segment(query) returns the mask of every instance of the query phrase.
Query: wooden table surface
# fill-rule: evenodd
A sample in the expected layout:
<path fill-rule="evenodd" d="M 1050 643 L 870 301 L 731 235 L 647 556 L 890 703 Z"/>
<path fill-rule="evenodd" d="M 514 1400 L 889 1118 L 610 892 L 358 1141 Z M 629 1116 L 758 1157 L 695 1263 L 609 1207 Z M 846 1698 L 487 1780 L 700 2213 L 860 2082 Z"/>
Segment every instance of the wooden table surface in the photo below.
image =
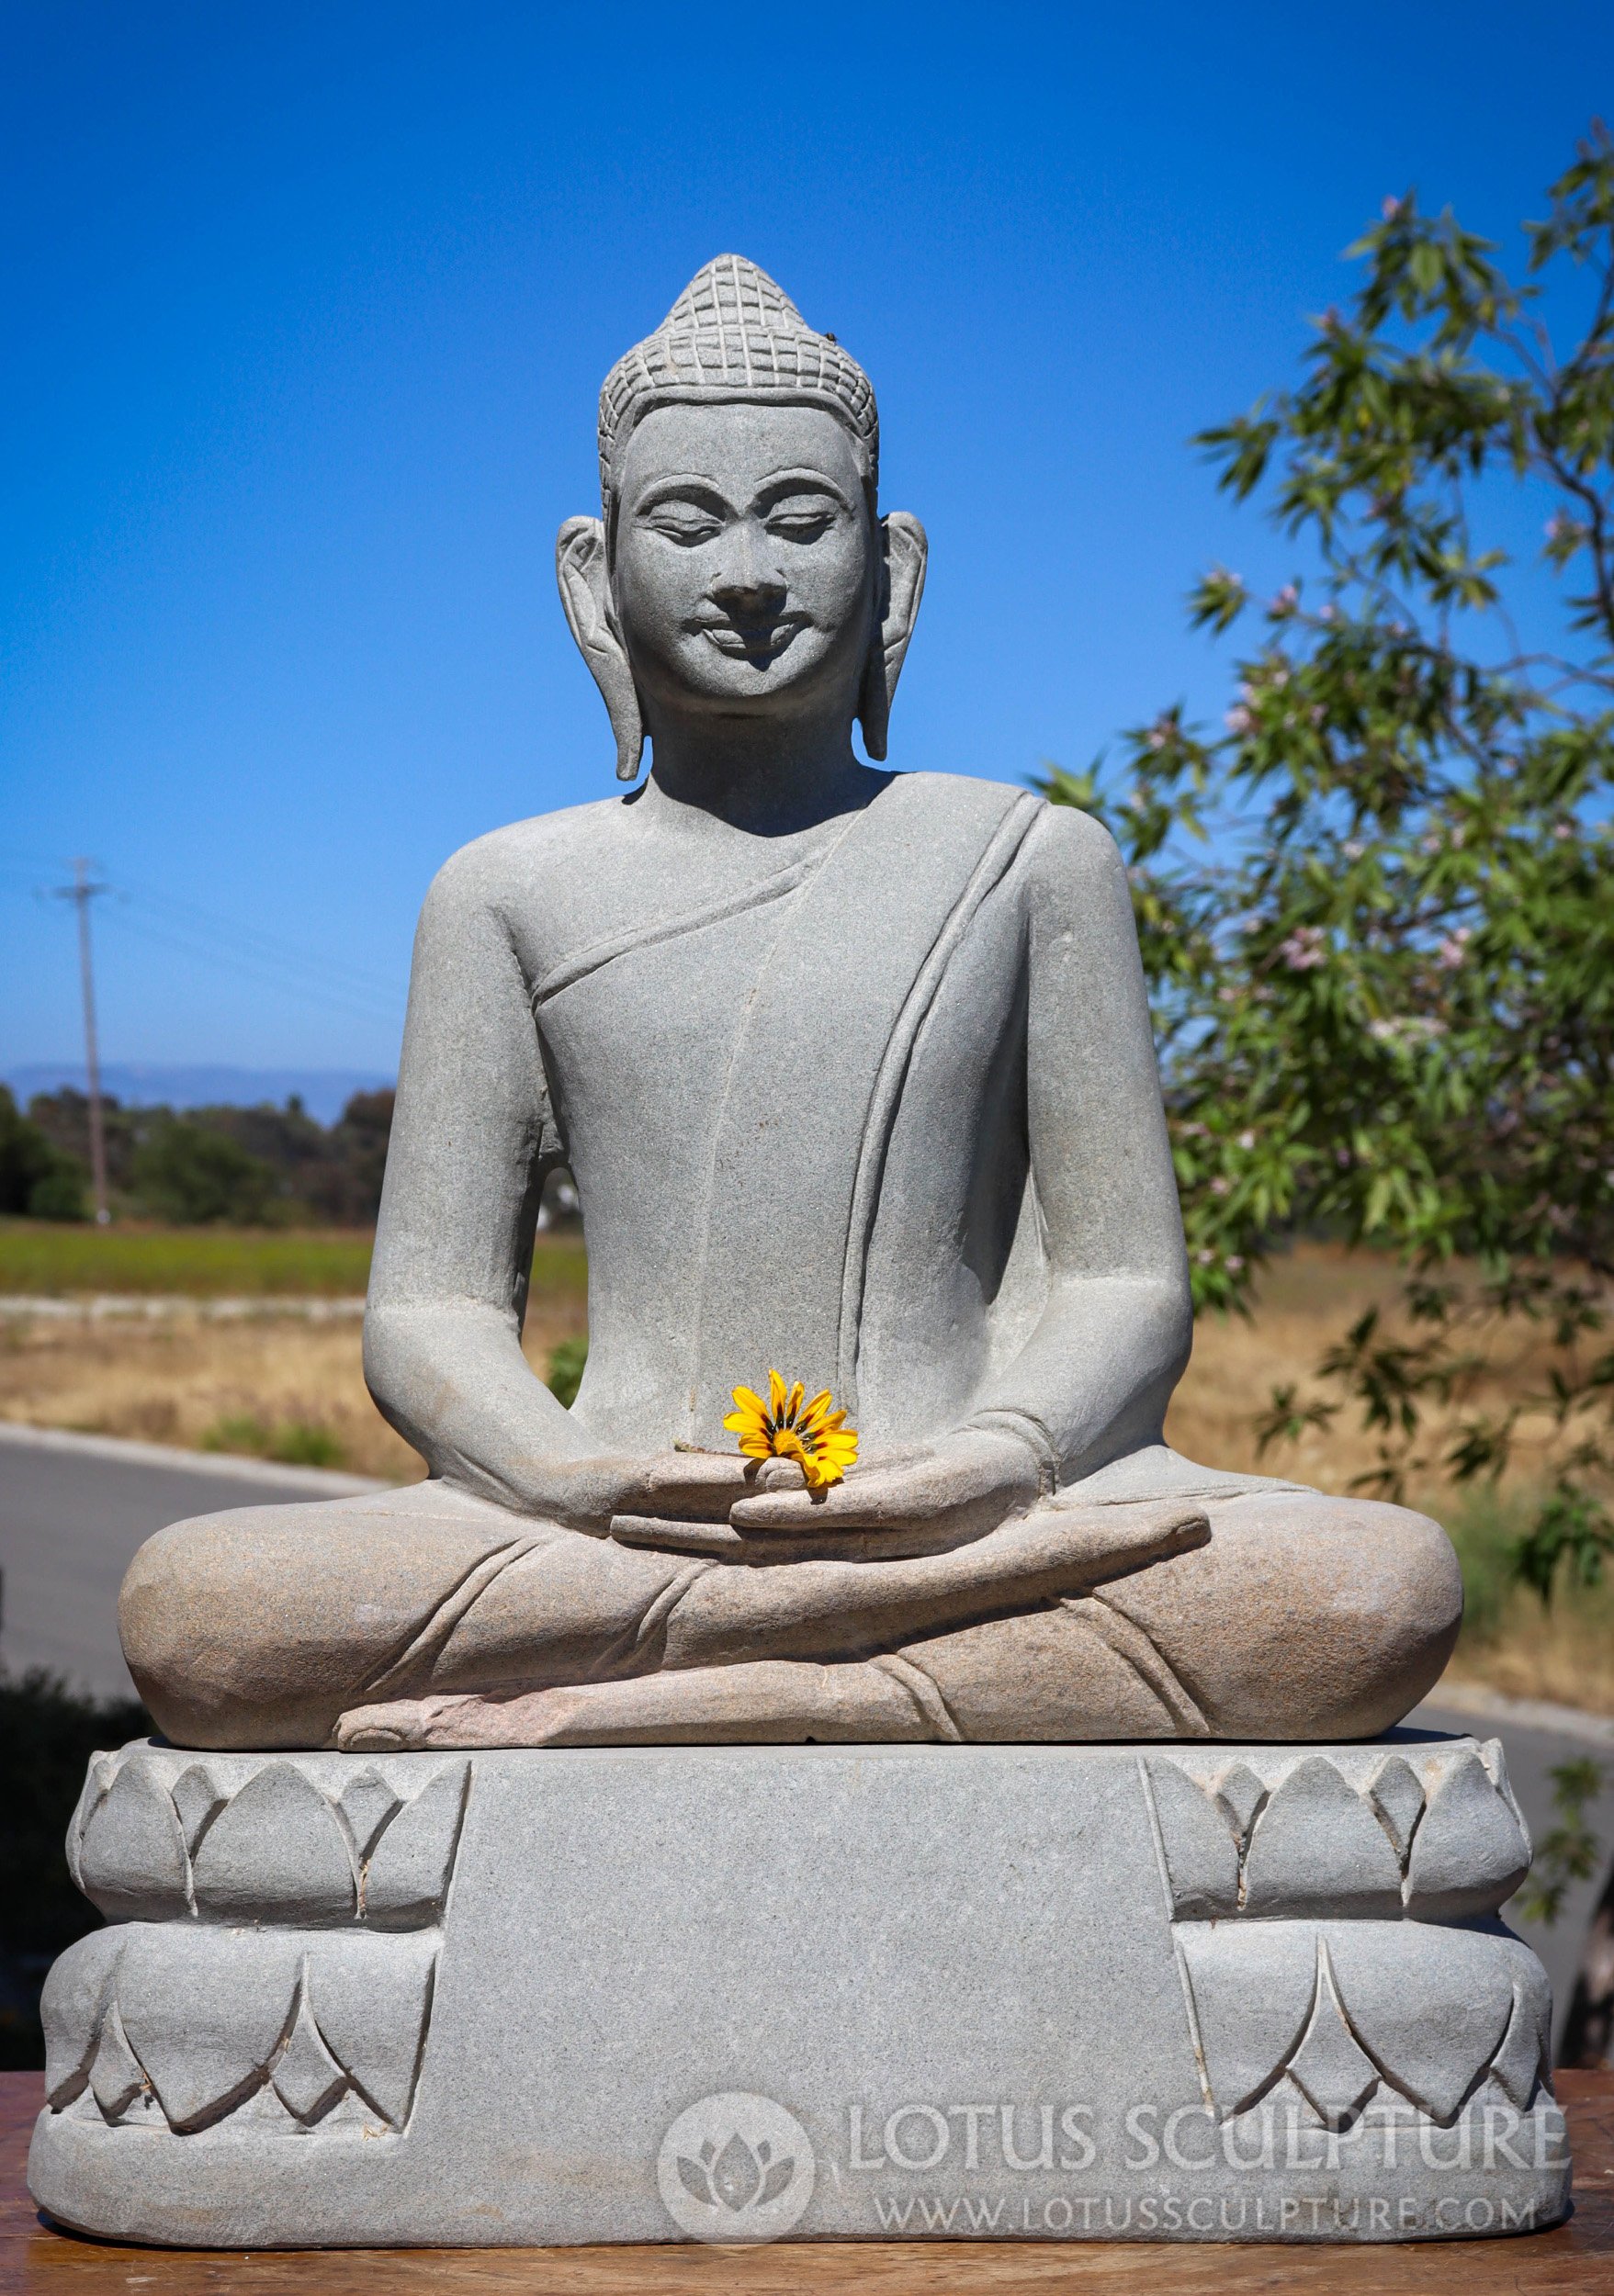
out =
<path fill-rule="evenodd" d="M 1564 2226 L 1540 2235 L 1394 2246 L 972 2242 L 851 2243 L 528 2249 L 205 2252 L 119 2246 L 58 2232 L 40 2223 L 23 2183 L 28 2143 L 43 2092 L 39 2074 L 0 2074 L 0 2290 L 40 2296 L 817 2296 L 856 2290 L 860 2296 L 1614 2296 L 1614 2074 L 1565 2073 L 1558 2077 L 1575 2159 L 1575 2212 Z"/>

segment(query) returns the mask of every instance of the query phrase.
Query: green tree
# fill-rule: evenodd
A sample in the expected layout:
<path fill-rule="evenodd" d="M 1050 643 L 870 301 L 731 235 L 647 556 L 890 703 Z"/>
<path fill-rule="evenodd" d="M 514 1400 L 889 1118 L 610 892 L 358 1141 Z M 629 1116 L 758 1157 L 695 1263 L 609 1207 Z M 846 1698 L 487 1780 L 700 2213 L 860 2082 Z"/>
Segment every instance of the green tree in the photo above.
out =
<path fill-rule="evenodd" d="M 259 1225 L 268 1217 L 278 1192 L 277 1174 L 269 1165 L 248 1153 L 235 1139 L 205 1124 L 166 1114 L 141 1142 L 133 1158 L 130 1178 L 140 1206 L 158 1218 L 182 1224 L 225 1222 Z"/>
<path fill-rule="evenodd" d="M 1529 225 L 1525 276 L 1510 279 L 1491 244 L 1400 196 L 1352 251 L 1363 271 L 1350 308 L 1320 320 L 1298 384 L 1201 438 L 1235 498 L 1259 497 L 1305 563 L 1265 601 L 1223 568 L 1203 579 L 1191 602 L 1195 625 L 1240 636 L 1236 693 L 1220 733 L 1189 726 L 1176 708 L 1128 736 L 1123 759 L 1045 782 L 1051 796 L 1102 815 L 1126 855 L 1155 1008 L 1194 1279 L 1201 1306 L 1238 1307 L 1276 1241 L 1309 1225 L 1401 1255 L 1404 1317 L 1363 1316 L 1322 1364 L 1323 1400 L 1277 1390 L 1264 1433 L 1274 1440 L 1355 1404 L 1380 1438 L 1376 1488 L 1395 1495 L 1413 1475 L 1496 1476 L 1520 1457 L 1528 1409 L 1552 1422 L 1549 1493 L 1515 1560 L 1545 1596 L 1563 1567 L 1590 1581 L 1613 1541 L 1614 1357 L 1607 1330 L 1614 1243 L 1614 145 L 1598 123 Z M 1467 1404 L 1439 1461 L 1428 1457 L 1428 1405 L 1471 1396 L 1484 1334 L 1527 1318 L 1551 1357 L 1541 1395 L 1501 1413 Z M 1540 499 L 1557 643 L 1528 647 L 1512 635 L 1520 571 L 1495 538 L 1515 486 Z M 1554 343 L 1543 293 L 1581 313 L 1570 347 Z"/>
<path fill-rule="evenodd" d="M 0 1212 L 63 1221 L 81 1220 L 86 1217 L 84 1166 L 58 1148 L 38 1126 L 18 1111 L 12 1091 L 0 1085 Z"/>

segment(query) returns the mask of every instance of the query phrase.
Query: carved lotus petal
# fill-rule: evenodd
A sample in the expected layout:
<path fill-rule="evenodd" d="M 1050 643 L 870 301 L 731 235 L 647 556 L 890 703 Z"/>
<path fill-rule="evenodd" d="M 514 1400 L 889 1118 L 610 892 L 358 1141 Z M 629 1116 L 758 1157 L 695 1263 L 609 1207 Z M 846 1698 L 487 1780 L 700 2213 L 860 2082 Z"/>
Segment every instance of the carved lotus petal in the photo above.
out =
<path fill-rule="evenodd" d="M 1378 2069 L 1362 2050 L 1346 2023 L 1324 1960 L 1311 2020 L 1288 2068 L 1291 2076 L 1328 2128 L 1338 2130 L 1347 2126 L 1378 2081 Z"/>
<path fill-rule="evenodd" d="M 1368 1787 L 1370 1803 L 1391 1840 L 1405 1872 L 1411 1842 L 1425 1806 L 1424 1789 L 1411 1767 L 1400 1755 L 1392 1755 L 1379 1767 Z"/>
<path fill-rule="evenodd" d="M 1498 2050 L 1512 2013 L 1514 1988 L 1522 1964 L 1534 1961 L 1525 1947 L 1488 1933 L 1450 1930 L 1407 1921 L 1386 1931 L 1370 1924 L 1331 1923 L 1326 1937 L 1338 1998 L 1354 2033 L 1394 2086 L 1438 2122 L 1449 2122 Z"/>
<path fill-rule="evenodd" d="M 101 1911 L 111 1919 L 164 1919 L 186 1915 L 187 1860 L 178 1816 L 152 1761 L 138 1754 L 123 1761 L 106 1797 L 97 1804 L 85 1824 L 80 1849 L 81 1887 Z"/>
<path fill-rule="evenodd" d="M 1247 1856 L 1245 1908 L 1247 1915 L 1321 1916 L 1348 1907 L 1352 1915 L 1401 1912 L 1401 1876 L 1398 1861 L 1383 1829 L 1360 1795 L 1327 1758 L 1315 1754 L 1304 1760 L 1274 1791 L 1258 1820 Z"/>
<path fill-rule="evenodd" d="M 117 2001 L 129 2043 L 146 2069 L 168 2121 L 181 2131 L 208 2125 L 234 2109 L 262 2085 L 291 2022 L 301 1960 L 301 1940 L 272 1932 L 231 1931 L 192 1925 L 134 1930 L 129 1934 L 117 1974 Z"/>
<path fill-rule="evenodd" d="M 1244 2110 L 1260 2097 L 1288 2063 L 1308 2025 L 1315 1992 L 1317 1954 L 1315 1931 L 1309 1924 L 1280 1922 L 1186 1925 L 1176 1932 L 1188 1971 L 1209 2084 L 1218 2113 L 1225 2119 Z"/>
<path fill-rule="evenodd" d="M 331 1806 L 309 1779 L 288 1762 L 274 1761 L 256 1772 L 233 1796 L 203 1836 L 194 1864 L 194 1883 L 198 1909 L 204 1919 L 312 1924 L 338 1922 L 354 1917 L 356 1896 L 352 1865 L 343 1831 Z"/>
<path fill-rule="evenodd" d="M 436 1773 L 411 1803 L 407 1803 L 380 1836 L 366 1870 L 364 1900 L 366 1918 L 378 1926 L 403 1928 L 435 1921 L 443 1908 L 464 1808 L 470 1765 L 460 1761 Z"/>
<path fill-rule="evenodd" d="M 389 1935 L 355 1930 L 328 1933 L 309 1941 L 308 2003 L 326 2046 L 374 2109 L 395 2128 L 401 2128 L 408 2117 L 423 2044 L 437 1947 L 435 1933 Z"/>
<path fill-rule="evenodd" d="M 170 1789 L 182 1826 L 187 1848 L 194 1857 L 201 1833 L 227 1799 L 209 1772 L 199 1764 L 192 1764 L 173 1782 Z"/>
<path fill-rule="evenodd" d="M 1494 1910 L 1517 1888 L 1529 1868 L 1529 1846 L 1507 1800 L 1503 1799 L 1473 1748 L 1463 1748 L 1453 1760 L 1441 1762 L 1428 1795 L 1425 1815 L 1413 1842 L 1408 1867 L 1408 1910 L 1426 1919 L 1450 1919 Z"/>
<path fill-rule="evenodd" d="M 69 1825 L 66 1844 L 66 1859 L 74 1886 L 83 1892 L 85 1888 L 82 1866 L 82 1840 L 90 1818 L 108 1792 L 116 1773 L 117 1764 L 115 1758 L 107 1752 L 93 1755 L 87 1767 L 85 1783 Z"/>
<path fill-rule="evenodd" d="M 1247 1764 L 1237 1763 L 1216 1781 L 1216 1798 L 1225 1810 L 1241 1849 L 1247 1841 L 1256 1818 L 1266 1800 L 1268 1790 L 1265 1784 Z"/>
<path fill-rule="evenodd" d="M 106 2016 L 89 2077 L 89 2086 L 105 2119 L 114 2122 L 146 2088 L 146 2074 L 129 2044 L 115 2004 Z"/>
<path fill-rule="evenodd" d="M 46 2097 L 52 2110 L 62 2110 L 83 2092 L 126 1934 L 119 1929 L 102 1929 L 77 1941 L 55 1962 L 45 1982 L 40 2009 L 46 2043 Z"/>
<path fill-rule="evenodd" d="M 1547 2080 L 1550 1998 L 1544 1987 L 1538 1988 L 1533 1999 L 1522 1986 L 1516 1986 L 1513 2008 L 1507 2030 L 1490 2069 L 1509 2099 L 1521 2111 L 1529 2110 L 1539 2085 Z"/>
<path fill-rule="evenodd" d="M 272 2073 L 272 2085 L 278 2098 L 299 2121 L 310 2124 L 328 2111 L 346 2087 L 346 2075 L 331 2055 L 314 2022 L 306 1998 L 300 2003 L 291 2035 Z"/>
<path fill-rule="evenodd" d="M 374 1768 L 367 1768 L 347 1783 L 338 1800 L 352 1834 L 360 1861 L 368 1857 L 384 1825 L 400 1806 L 400 1798 Z"/>
<path fill-rule="evenodd" d="M 1169 1759 L 1152 1759 L 1148 1765 L 1176 1916 L 1179 1919 L 1231 1914 L 1237 1907 L 1237 1851 L 1228 1826 L 1202 1788 Z"/>

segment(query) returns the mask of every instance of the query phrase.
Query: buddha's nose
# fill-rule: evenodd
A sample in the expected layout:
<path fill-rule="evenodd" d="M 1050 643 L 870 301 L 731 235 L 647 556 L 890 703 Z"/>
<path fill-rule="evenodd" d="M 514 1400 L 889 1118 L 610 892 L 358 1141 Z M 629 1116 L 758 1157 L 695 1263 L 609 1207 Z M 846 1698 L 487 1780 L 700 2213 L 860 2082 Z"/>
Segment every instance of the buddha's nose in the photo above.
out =
<path fill-rule="evenodd" d="M 750 521 L 742 519 L 730 532 L 722 559 L 709 585 L 709 595 L 726 613 L 745 618 L 778 606 L 786 595 L 787 584 L 767 548 L 767 535 Z"/>

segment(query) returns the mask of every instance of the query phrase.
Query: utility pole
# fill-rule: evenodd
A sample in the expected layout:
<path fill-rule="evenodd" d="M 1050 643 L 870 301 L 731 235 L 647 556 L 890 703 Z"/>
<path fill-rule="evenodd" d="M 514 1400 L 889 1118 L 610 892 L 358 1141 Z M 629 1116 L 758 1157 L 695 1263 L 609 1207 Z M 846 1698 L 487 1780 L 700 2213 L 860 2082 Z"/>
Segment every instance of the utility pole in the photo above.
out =
<path fill-rule="evenodd" d="M 90 860 L 76 856 L 71 864 L 75 875 L 73 885 L 55 888 L 57 896 L 73 901 L 76 907 L 84 1013 L 92 1180 L 97 1224 L 109 1223 L 104 1117 L 100 1081 L 89 906 L 93 897 L 109 889 L 104 883 L 92 880 Z"/>

